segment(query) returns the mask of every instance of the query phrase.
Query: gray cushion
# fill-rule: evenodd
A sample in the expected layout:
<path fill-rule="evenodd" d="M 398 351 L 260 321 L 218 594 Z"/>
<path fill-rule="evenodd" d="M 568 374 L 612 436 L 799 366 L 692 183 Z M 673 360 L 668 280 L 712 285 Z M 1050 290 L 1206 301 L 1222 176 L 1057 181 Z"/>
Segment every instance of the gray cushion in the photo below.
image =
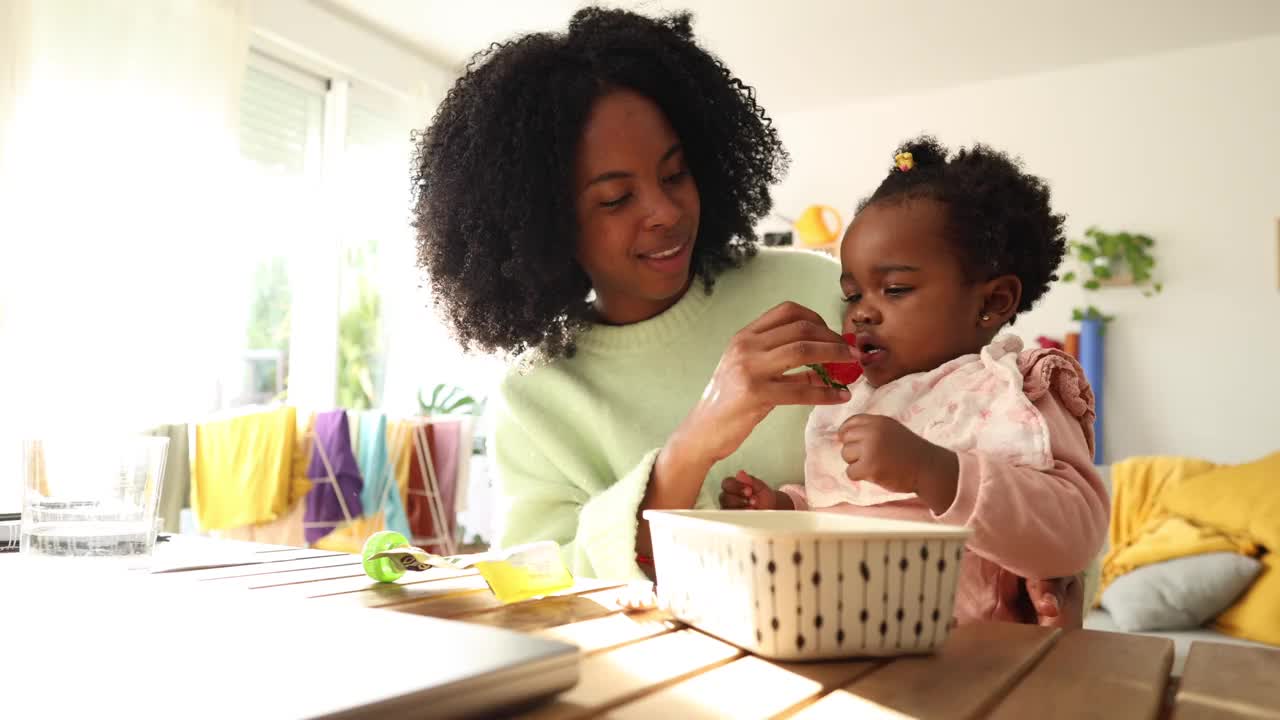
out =
<path fill-rule="evenodd" d="M 1145 566 L 1117 578 L 1102 594 L 1102 604 L 1120 629 L 1127 632 L 1192 629 L 1201 626 L 1228 608 L 1253 581 L 1261 569 L 1261 563 L 1256 559 L 1235 553 L 1223 552 L 1191 556 Z"/>

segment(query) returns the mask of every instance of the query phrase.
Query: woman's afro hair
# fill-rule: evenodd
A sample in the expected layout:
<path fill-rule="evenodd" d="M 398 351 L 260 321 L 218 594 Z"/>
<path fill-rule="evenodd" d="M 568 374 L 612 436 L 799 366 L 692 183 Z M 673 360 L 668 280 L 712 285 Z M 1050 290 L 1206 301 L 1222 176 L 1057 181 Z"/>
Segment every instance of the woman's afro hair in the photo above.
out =
<path fill-rule="evenodd" d="M 700 226 L 692 257 L 692 270 L 709 293 L 719 272 L 739 265 L 756 251 L 755 225 L 771 208 L 770 186 L 784 174 L 789 158 L 753 91 L 694 40 L 689 13 L 652 18 L 626 11 L 589 7 L 576 12 L 566 33 L 534 33 L 489 48 L 476 56 L 442 102 L 426 131 L 416 134 L 411 184 L 419 264 L 427 274 L 437 307 L 455 337 L 466 349 L 515 355 L 534 348 L 550 358 L 573 354 L 575 336 L 590 323 L 589 280 L 573 257 L 578 231 L 571 188 L 576 149 L 593 101 L 613 89 L 627 88 L 652 99 L 663 111 L 679 137 L 701 197 Z"/>

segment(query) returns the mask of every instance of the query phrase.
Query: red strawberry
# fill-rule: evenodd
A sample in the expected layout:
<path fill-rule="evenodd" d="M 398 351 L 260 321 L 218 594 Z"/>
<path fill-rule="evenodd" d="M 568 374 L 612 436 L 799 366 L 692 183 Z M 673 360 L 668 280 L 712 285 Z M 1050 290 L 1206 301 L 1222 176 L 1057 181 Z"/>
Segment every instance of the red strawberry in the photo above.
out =
<path fill-rule="evenodd" d="M 863 373 L 863 368 L 856 362 L 847 362 L 845 363 L 823 363 L 819 366 L 810 366 L 828 385 L 838 388 L 845 388 L 855 382 Z M 842 336 L 848 345 L 852 346 L 856 345 L 856 334 L 846 333 Z"/>

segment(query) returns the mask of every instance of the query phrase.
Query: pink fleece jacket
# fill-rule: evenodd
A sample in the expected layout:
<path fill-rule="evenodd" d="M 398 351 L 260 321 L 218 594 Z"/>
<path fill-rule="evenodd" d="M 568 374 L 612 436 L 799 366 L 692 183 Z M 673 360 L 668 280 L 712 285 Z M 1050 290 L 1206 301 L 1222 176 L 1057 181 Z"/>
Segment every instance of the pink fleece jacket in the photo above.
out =
<path fill-rule="evenodd" d="M 1058 351 L 1034 350 L 1020 353 L 1017 364 L 1024 376 L 1024 392 L 1048 425 L 1053 466 L 1045 471 L 1015 466 L 975 451 L 960 452 L 957 492 L 953 505 L 940 515 L 932 512 L 920 499 L 912 497 L 869 506 L 843 503 L 822 510 L 864 516 L 941 523 L 970 527 L 973 531 L 961 569 L 955 605 L 956 620 L 961 623 L 994 619 L 1030 620 L 1019 579 L 1067 577 L 1083 571 L 1101 548 L 1109 521 L 1109 502 L 1093 462 L 1093 397 L 1078 363 Z M 783 486 L 798 510 L 809 509 L 803 486 Z"/>

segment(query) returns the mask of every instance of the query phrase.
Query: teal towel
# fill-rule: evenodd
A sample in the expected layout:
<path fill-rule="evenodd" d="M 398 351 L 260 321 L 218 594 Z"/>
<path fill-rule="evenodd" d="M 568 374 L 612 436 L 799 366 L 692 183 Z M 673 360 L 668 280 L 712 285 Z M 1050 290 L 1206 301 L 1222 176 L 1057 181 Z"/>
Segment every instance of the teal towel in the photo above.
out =
<path fill-rule="evenodd" d="M 357 462 L 365 482 L 361 492 L 361 501 L 366 515 L 373 515 L 381 509 L 384 513 L 385 529 L 397 531 L 411 538 L 408 520 L 388 457 L 387 440 L 387 423 L 385 414 L 372 411 L 359 413 L 359 424 Z"/>

